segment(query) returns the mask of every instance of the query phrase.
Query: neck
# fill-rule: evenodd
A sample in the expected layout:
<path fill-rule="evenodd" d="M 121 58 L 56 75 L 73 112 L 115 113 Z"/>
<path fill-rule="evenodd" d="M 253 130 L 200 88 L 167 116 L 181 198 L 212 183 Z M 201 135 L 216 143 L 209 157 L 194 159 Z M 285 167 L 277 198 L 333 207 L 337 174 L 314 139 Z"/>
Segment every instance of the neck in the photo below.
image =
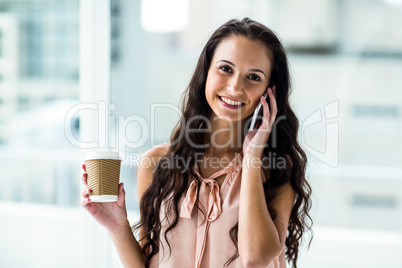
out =
<path fill-rule="evenodd" d="M 206 142 L 210 145 L 205 151 L 205 155 L 218 157 L 231 156 L 241 152 L 244 138 L 244 121 L 230 121 L 226 119 L 220 119 L 215 115 L 209 119 L 211 127 L 211 132 L 206 135 Z"/>

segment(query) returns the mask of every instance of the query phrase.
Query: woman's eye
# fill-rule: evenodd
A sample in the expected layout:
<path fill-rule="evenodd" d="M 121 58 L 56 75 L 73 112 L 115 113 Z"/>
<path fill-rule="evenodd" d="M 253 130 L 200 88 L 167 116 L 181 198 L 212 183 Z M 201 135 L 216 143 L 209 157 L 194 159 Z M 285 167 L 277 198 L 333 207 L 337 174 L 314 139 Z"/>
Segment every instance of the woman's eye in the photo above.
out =
<path fill-rule="evenodd" d="M 231 73 L 232 71 L 231 67 L 229 66 L 228 66 L 224 65 L 226 66 L 221 66 L 219 69 L 223 70 L 222 71 Z"/>
<path fill-rule="evenodd" d="M 248 76 L 250 77 L 249 78 L 255 81 L 261 81 L 261 79 L 258 75 L 252 74 Z"/>

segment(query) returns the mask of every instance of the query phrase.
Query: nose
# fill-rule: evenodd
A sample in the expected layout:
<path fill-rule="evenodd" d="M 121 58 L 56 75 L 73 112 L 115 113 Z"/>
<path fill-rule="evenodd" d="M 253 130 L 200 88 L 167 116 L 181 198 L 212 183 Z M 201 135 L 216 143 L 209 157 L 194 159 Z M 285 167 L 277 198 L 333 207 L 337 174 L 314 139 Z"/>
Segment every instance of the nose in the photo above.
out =
<path fill-rule="evenodd" d="M 238 95 L 242 94 L 244 87 L 243 89 L 243 84 L 241 78 L 237 76 L 233 76 L 228 82 L 227 89 L 227 91 L 234 95 Z"/>

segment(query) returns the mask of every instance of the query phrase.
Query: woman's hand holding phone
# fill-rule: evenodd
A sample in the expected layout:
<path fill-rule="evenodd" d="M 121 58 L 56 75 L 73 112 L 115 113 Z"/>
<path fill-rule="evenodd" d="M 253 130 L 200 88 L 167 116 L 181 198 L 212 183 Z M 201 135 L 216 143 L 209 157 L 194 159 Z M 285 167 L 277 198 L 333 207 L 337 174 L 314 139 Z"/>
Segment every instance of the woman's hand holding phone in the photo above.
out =
<path fill-rule="evenodd" d="M 276 85 L 268 88 L 264 95 L 267 94 L 267 97 L 261 96 L 260 101 L 261 102 L 257 107 L 254 113 L 252 118 L 252 122 L 254 121 L 256 122 L 250 124 L 250 129 L 244 140 L 243 147 L 243 154 L 251 154 L 255 156 L 261 157 L 267 141 L 272 130 L 272 127 L 276 117 L 277 111 L 277 107 L 275 95 L 276 93 Z"/>
<path fill-rule="evenodd" d="M 253 114 L 249 129 L 249 130 L 253 130 L 259 127 L 260 123 L 261 123 L 263 114 L 262 103 L 260 102 L 256 108 Z M 268 102 L 267 97 L 268 97 L 267 92 L 265 92 L 262 97 Z"/>

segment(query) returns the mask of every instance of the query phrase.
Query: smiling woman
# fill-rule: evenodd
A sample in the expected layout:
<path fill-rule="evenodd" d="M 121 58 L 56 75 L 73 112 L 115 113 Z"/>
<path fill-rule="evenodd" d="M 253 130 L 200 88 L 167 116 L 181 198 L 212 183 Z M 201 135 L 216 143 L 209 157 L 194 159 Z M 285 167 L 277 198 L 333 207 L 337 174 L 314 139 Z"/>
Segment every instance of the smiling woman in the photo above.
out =
<path fill-rule="evenodd" d="M 158 253 L 160 262 L 180 266 L 192 266 L 194 260 L 197 267 L 208 267 L 213 262 L 223 266 L 239 267 L 253 265 L 276 267 L 285 267 L 285 251 L 289 261 L 296 267 L 299 240 L 309 226 L 306 221 L 310 204 L 310 188 L 304 176 L 306 156 L 297 143 L 297 120 L 288 103 L 289 75 L 285 51 L 274 33 L 263 25 L 246 18 L 240 21 L 233 20 L 226 23 L 215 31 L 202 51 L 195 71 L 188 88 L 181 123 L 200 115 L 208 118 L 211 125 L 210 129 L 203 135 L 189 133 L 190 140 L 179 137 L 183 127 L 180 123 L 173 133 L 169 145 L 151 150 L 145 157 L 163 156 L 155 170 L 140 171 L 138 175 L 142 217 L 140 224 L 144 252 L 148 259 L 153 258 L 154 266 L 158 259 L 152 256 Z M 264 109 L 263 122 L 257 131 L 246 133 L 246 123 L 265 91 L 270 95 L 270 110 L 265 100 L 261 99 Z M 264 159 L 272 150 L 287 160 L 284 169 L 267 168 L 262 170 L 260 159 Z M 177 155 L 185 159 L 193 159 L 191 172 L 181 172 L 180 166 L 166 171 L 161 165 Z M 274 144 L 268 137 L 277 114 L 285 116 L 287 120 L 277 126 L 278 136 L 283 138 L 279 144 Z M 179 257 L 184 254 L 179 248 L 189 248 L 192 240 L 197 245 L 193 259 L 184 264 Z M 210 159 L 220 160 L 228 157 L 233 160 L 226 166 L 214 167 L 202 164 Z M 157 243 L 166 250 L 172 242 L 171 258 L 165 259 L 154 238 L 162 236 L 166 237 Z M 229 109 L 219 97 L 229 98 L 243 104 L 237 109 Z M 170 225 L 157 222 L 164 217 L 157 214 L 165 205 Z M 192 120 L 191 129 L 204 128 L 202 120 Z M 196 141 L 201 145 L 208 144 L 207 149 L 189 146 L 188 140 Z M 221 230 L 227 230 L 227 235 L 215 240 Z M 194 207 L 187 203 L 194 198 L 198 200 Z M 276 86 L 275 94 L 268 86 L 269 82 Z M 224 200 L 236 200 L 233 207 Z M 201 230 L 190 229 L 196 222 Z M 215 204 L 211 205 L 211 195 L 215 195 Z M 238 145 L 233 143 L 238 139 L 244 141 Z M 194 187 L 199 189 L 199 194 L 195 196 Z M 217 194 L 216 188 L 221 187 L 221 195 Z M 182 227 L 190 233 L 179 232 Z M 265 78 L 255 68 L 265 73 Z M 258 75 L 261 79 L 250 79 Z M 172 241 L 166 241 L 167 237 L 172 237 Z M 293 146 L 285 146 L 289 141 Z M 201 154 L 201 158 L 197 160 L 197 154 Z M 172 214 L 167 211 L 178 211 Z"/>
<path fill-rule="evenodd" d="M 306 156 L 297 141 L 298 121 L 289 104 L 290 80 L 286 53 L 278 38 L 269 28 L 248 18 L 242 20 L 231 20 L 221 26 L 214 32 L 202 51 L 193 75 L 186 92 L 181 118 L 172 133 L 170 142 L 156 146 L 144 154 L 142 161 L 156 164 L 139 167 L 137 180 L 141 217 L 139 223 L 132 228 L 139 231 L 138 243 L 131 231 L 127 219 L 124 185 L 120 184 L 118 201 L 112 204 L 90 202 L 90 188 L 82 192 L 82 206 L 107 230 L 115 245 L 123 264 L 127 267 L 195 267 L 199 268 L 216 267 L 266 267 L 279 268 L 286 267 L 286 259 L 296 268 L 301 239 L 310 227 L 309 214 L 311 189 L 305 177 Z M 255 109 L 260 102 L 263 108 L 263 119 L 259 127 L 252 131 L 247 131 L 247 126 Z M 282 167 L 264 164 L 267 160 L 271 161 L 273 153 L 284 160 Z M 271 135 L 277 114 L 286 118 L 276 125 L 275 134 L 280 138 L 273 143 Z M 82 181 L 88 188 L 85 164 Z M 269 95 L 269 103 L 262 97 L 265 93 Z"/>

